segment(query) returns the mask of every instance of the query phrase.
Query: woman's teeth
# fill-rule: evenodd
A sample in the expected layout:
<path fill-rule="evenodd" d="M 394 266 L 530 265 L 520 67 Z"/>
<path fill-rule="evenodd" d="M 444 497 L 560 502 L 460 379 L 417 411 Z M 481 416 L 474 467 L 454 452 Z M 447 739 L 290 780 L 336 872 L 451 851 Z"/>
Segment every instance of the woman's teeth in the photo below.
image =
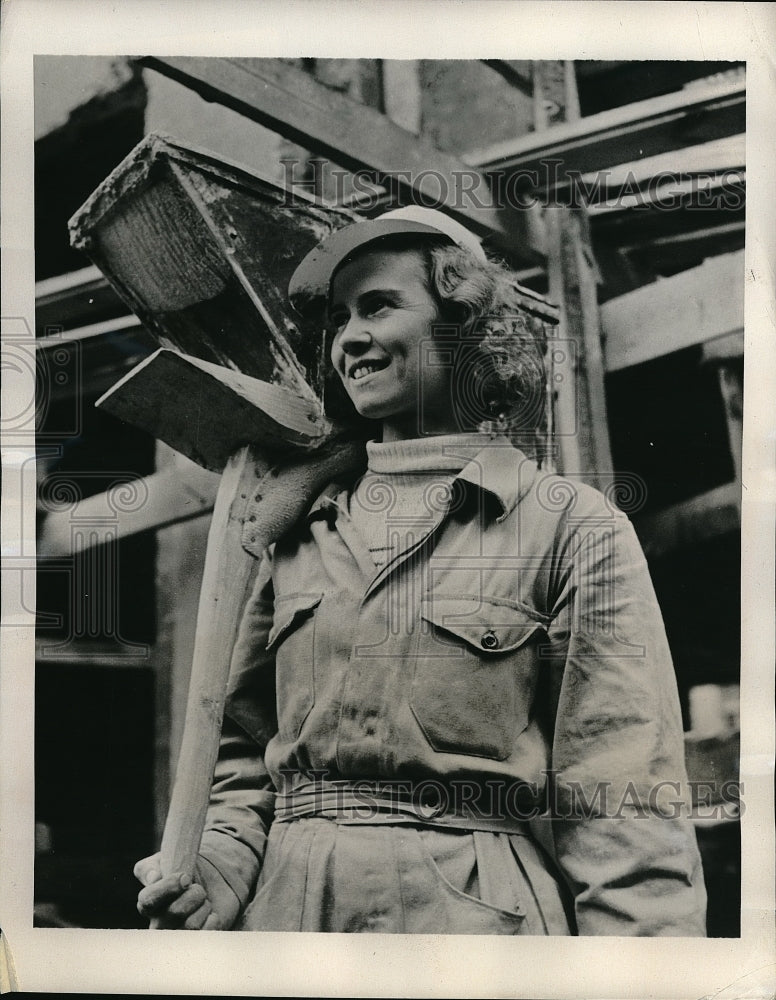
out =
<path fill-rule="evenodd" d="M 350 377 L 355 380 L 362 378 L 371 373 L 378 370 L 383 366 L 368 364 L 360 365 L 353 370 Z"/>

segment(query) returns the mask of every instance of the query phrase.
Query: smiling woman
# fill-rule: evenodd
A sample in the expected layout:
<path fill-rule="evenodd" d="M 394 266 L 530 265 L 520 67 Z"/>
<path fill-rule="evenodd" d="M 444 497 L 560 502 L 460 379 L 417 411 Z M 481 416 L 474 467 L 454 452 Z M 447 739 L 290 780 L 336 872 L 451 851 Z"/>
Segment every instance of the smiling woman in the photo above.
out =
<path fill-rule="evenodd" d="M 473 234 L 437 211 L 404 208 L 342 229 L 306 256 L 293 276 L 288 294 L 296 301 L 325 300 L 332 372 L 352 413 L 372 421 L 376 438 L 366 444 L 366 466 L 345 481 L 331 483 L 293 530 L 264 552 L 235 648 L 220 755 L 194 883 L 160 873 L 158 854 L 138 862 L 139 910 L 167 927 L 425 933 L 703 935 L 705 894 L 694 833 L 685 809 L 682 729 L 675 678 L 646 564 L 628 519 L 597 491 L 543 471 L 512 442 L 539 429 L 544 411 L 543 332 L 521 305 L 516 276 L 486 256 Z"/>

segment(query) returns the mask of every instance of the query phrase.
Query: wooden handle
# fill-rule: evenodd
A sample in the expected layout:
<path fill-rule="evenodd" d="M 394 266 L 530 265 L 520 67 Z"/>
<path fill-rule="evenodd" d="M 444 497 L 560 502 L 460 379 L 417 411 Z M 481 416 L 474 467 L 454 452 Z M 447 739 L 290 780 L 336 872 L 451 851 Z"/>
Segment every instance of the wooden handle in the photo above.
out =
<path fill-rule="evenodd" d="M 249 447 L 243 447 L 229 460 L 221 479 L 209 531 L 203 578 L 198 609 L 196 636 L 183 735 L 173 789 L 161 847 L 161 869 L 164 876 L 178 871 L 192 877 L 200 844 L 218 750 L 230 662 L 240 618 L 244 609 L 256 560 L 242 548 L 241 539 L 244 514 L 257 483 L 267 470 L 267 464 Z"/>

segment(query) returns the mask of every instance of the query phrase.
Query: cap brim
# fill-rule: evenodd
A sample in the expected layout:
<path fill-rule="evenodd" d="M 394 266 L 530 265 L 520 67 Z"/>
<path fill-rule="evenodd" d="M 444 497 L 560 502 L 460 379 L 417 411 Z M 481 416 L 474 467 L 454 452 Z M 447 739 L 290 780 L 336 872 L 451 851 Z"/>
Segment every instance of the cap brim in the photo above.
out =
<path fill-rule="evenodd" d="M 288 290 L 289 300 L 303 303 L 327 295 L 331 278 L 338 267 L 362 247 L 390 236 L 416 233 L 435 237 L 444 243 L 455 243 L 448 235 L 428 225 L 418 222 L 394 219 L 374 219 L 356 223 L 336 232 L 308 253 L 302 260 L 290 279 Z"/>

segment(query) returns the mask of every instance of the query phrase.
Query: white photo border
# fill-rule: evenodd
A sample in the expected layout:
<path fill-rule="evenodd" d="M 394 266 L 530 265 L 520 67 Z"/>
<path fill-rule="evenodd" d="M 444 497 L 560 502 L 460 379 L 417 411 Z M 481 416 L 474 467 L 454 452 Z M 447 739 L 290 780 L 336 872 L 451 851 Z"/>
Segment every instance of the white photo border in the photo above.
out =
<path fill-rule="evenodd" d="M 366 996 L 772 998 L 775 983 L 773 771 L 774 749 L 774 538 L 776 377 L 774 283 L 776 216 L 772 191 L 776 81 L 776 4 L 740 3 L 509 2 L 502 0 L 287 0 L 5 0 L 0 41 L 2 84 L 2 336 L 22 319 L 34 330 L 33 161 L 33 55 L 41 54 L 104 55 L 145 54 L 424 58 L 747 59 L 747 177 L 744 490 L 742 517 L 743 562 L 742 737 L 741 775 L 746 808 L 742 823 L 742 927 L 740 939 L 521 938 L 366 935 L 239 934 L 33 928 L 33 725 L 34 631 L 13 587 L 3 588 L 0 695 L 0 798 L 4 815 L 0 839 L 0 928 L 14 963 L 18 989 L 26 991 L 232 995 Z M 34 448 L 7 435 L 3 439 L 2 554 L 11 562 L 34 553 L 34 537 L 21 538 L 19 525 L 34 525 L 35 496 L 22 493 L 20 470 Z M 3 371 L 3 409 L 17 413 L 32 393 L 28 372 Z"/>

